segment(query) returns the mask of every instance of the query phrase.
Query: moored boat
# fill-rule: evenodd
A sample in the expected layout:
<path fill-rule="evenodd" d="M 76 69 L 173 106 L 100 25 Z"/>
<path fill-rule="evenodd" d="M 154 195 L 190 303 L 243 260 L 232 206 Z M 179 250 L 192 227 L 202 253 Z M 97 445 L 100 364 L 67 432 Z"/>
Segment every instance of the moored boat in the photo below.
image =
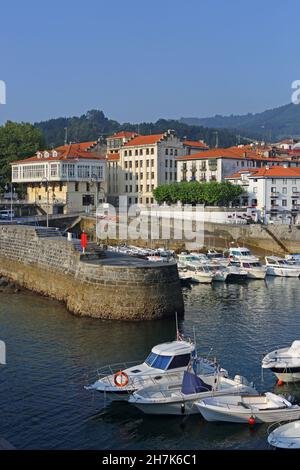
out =
<path fill-rule="evenodd" d="M 262 368 L 271 370 L 280 381 L 287 383 L 292 382 L 296 382 L 300 381 L 300 340 L 295 340 L 290 347 L 282 348 L 273 351 L 269 353 L 263 358 L 262 363 Z"/>
<path fill-rule="evenodd" d="M 184 371 L 195 354 L 195 346 L 192 342 L 181 340 L 174 341 L 160 344 L 153 347 L 150 354 L 143 363 L 131 365 L 125 364 L 115 364 L 106 366 L 98 371 L 98 379 L 92 384 L 85 387 L 86 389 L 108 394 L 124 395 L 127 400 L 127 394 L 146 386 L 155 383 L 166 383 L 176 385 L 181 384 Z M 203 359 L 203 366 L 208 371 L 212 372 L 214 369 L 208 362 Z"/>
<path fill-rule="evenodd" d="M 250 424 L 283 421 L 294 420 L 300 419 L 300 406 L 292 404 L 283 397 L 267 392 L 265 394 L 252 396 L 248 395 L 230 395 L 218 397 L 209 397 L 196 402 L 196 405 L 199 411 L 206 420 L 211 422 L 216 421 L 221 421 L 239 423 L 248 423 Z"/>
<path fill-rule="evenodd" d="M 299 420 L 288 423 L 279 426 L 271 432 L 268 436 L 268 443 L 273 446 L 277 448 L 286 449 L 300 449 L 300 421 Z"/>
<path fill-rule="evenodd" d="M 290 264 L 287 260 L 276 256 L 266 256 L 265 259 L 267 271 L 267 275 L 273 276 L 288 277 L 300 277 L 300 265 L 294 265 Z"/>
<path fill-rule="evenodd" d="M 146 414 L 161 415 L 186 415 L 198 413 L 195 403 L 196 401 L 205 397 L 224 395 L 235 393 L 253 394 L 257 393 L 254 387 L 244 378 L 240 376 L 236 376 L 233 380 L 226 376 L 226 371 L 218 371 L 210 372 L 198 368 L 196 373 L 188 370 L 184 372 L 182 384 L 175 386 L 171 384 L 155 385 L 143 388 L 133 393 L 129 398 L 129 402 Z"/>

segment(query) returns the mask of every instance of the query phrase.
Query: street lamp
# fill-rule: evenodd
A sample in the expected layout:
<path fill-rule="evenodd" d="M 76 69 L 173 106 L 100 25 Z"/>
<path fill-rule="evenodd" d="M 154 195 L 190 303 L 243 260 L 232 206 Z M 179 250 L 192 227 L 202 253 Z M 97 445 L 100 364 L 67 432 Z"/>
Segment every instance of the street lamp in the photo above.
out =
<path fill-rule="evenodd" d="M 43 177 L 41 181 L 41 186 L 43 185 L 43 181 L 47 182 L 46 183 L 47 199 L 47 204 L 46 219 L 46 223 L 47 229 L 49 226 L 49 181 L 47 177 Z"/>

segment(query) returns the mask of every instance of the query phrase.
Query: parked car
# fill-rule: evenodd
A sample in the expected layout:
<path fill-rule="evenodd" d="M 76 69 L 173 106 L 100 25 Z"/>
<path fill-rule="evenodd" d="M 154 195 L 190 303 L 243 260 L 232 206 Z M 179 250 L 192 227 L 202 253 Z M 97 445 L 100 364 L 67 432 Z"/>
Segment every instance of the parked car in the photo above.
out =
<path fill-rule="evenodd" d="M 10 210 L 0 210 L 0 219 L 10 219 L 15 217 L 15 214 L 13 210 L 12 211 Z"/>

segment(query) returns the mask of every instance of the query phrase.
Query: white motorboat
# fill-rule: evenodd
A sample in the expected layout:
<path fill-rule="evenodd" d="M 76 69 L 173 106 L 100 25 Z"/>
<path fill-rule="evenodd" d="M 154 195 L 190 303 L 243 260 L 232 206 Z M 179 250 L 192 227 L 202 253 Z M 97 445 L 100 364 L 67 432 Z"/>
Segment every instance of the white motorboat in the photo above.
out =
<path fill-rule="evenodd" d="M 288 383 L 300 381 L 300 340 L 295 340 L 290 347 L 283 348 L 275 350 L 269 353 L 263 358 L 262 363 L 262 368 L 271 370 L 280 381 Z"/>
<path fill-rule="evenodd" d="M 239 259 L 241 260 L 231 261 L 230 264 L 231 266 L 235 266 L 240 268 L 247 273 L 247 277 L 251 279 L 265 279 L 266 275 L 266 267 L 262 265 L 259 261 L 245 260 Z"/>
<path fill-rule="evenodd" d="M 268 443 L 273 446 L 277 448 L 288 449 L 300 449 L 300 421 L 299 420 L 281 425 L 271 432 L 268 437 Z"/>
<path fill-rule="evenodd" d="M 249 393 L 253 394 L 257 393 L 252 384 L 249 384 L 247 380 L 240 376 L 236 376 L 234 379 L 226 378 L 227 372 L 220 371 L 211 373 L 207 373 L 207 371 L 197 368 L 196 374 L 187 370 L 184 374 L 182 384 L 176 386 L 171 384 L 165 385 L 155 385 L 143 388 L 133 393 L 129 398 L 129 402 L 146 414 L 163 415 L 186 415 L 198 413 L 195 403 L 198 400 L 206 397 L 222 395 L 227 395 L 232 393 L 245 394 Z"/>
<path fill-rule="evenodd" d="M 292 404 L 283 397 L 269 392 L 262 395 L 249 396 L 241 395 L 230 395 L 218 397 L 210 397 L 196 402 L 197 409 L 207 421 L 221 421 L 239 423 L 247 423 L 252 424 L 259 423 L 283 421 L 296 420 L 300 418 L 300 406 Z"/>
<path fill-rule="evenodd" d="M 229 258 L 233 260 L 242 260 L 246 261 L 246 260 L 255 262 L 259 262 L 259 258 L 253 255 L 249 249 L 245 247 L 233 247 L 229 249 Z"/>
<path fill-rule="evenodd" d="M 228 268 L 225 267 L 225 266 L 214 261 L 211 261 L 205 265 L 208 269 L 214 276 L 213 277 L 213 281 L 220 281 L 225 282 L 230 273 L 229 272 Z"/>
<path fill-rule="evenodd" d="M 98 371 L 98 379 L 91 385 L 84 387 L 89 390 L 93 390 L 104 393 L 108 393 L 123 395 L 127 398 L 127 394 L 146 386 L 155 383 L 164 383 L 178 385 L 182 383 L 183 374 L 195 353 L 195 347 L 193 343 L 187 341 L 177 340 L 171 342 L 163 343 L 153 347 L 151 352 L 147 358 L 143 363 L 130 366 L 127 364 L 115 364 L 104 367 Z M 204 366 L 208 372 L 214 371 L 213 366 L 203 359 Z"/>
<path fill-rule="evenodd" d="M 285 258 L 288 262 L 288 263 L 292 265 L 296 265 L 299 266 L 300 264 L 300 254 L 296 253 L 292 254 L 290 254 L 285 256 Z"/>
<path fill-rule="evenodd" d="M 193 280 L 197 281 L 196 282 L 209 284 L 213 281 L 215 277 L 215 273 L 209 269 L 210 268 L 206 265 L 200 263 L 197 265 L 190 265 L 189 268 L 192 274 Z"/>
<path fill-rule="evenodd" d="M 276 256 L 266 256 L 265 259 L 267 270 L 267 275 L 286 277 L 299 277 L 300 275 L 300 266 L 295 265 L 291 265 L 287 260 Z"/>
<path fill-rule="evenodd" d="M 248 278 L 248 274 L 247 271 L 246 271 L 233 263 L 233 265 L 230 261 L 227 267 L 228 269 L 229 274 L 228 272 L 227 280 L 236 281 L 245 280 Z"/>
<path fill-rule="evenodd" d="M 192 272 L 186 268 L 182 268 L 178 267 L 178 271 L 179 279 L 183 282 L 193 282 Z"/>

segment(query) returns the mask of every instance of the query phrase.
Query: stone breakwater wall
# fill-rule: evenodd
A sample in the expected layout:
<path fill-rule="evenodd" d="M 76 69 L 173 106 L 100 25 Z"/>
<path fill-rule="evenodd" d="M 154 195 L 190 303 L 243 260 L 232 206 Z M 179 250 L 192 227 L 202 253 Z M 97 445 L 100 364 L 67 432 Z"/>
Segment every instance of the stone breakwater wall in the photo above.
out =
<path fill-rule="evenodd" d="M 0 231 L 0 275 L 5 277 L 30 290 L 63 301 L 71 312 L 78 315 L 106 319 L 129 320 L 157 319 L 174 315 L 175 311 L 182 315 L 184 310 L 182 293 L 176 265 L 147 263 L 139 260 L 135 263 L 117 262 L 104 259 L 86 261 L 80 258 L 80 254 L 69 241 L 63 238 L 39 238 L 34 227 L 16 226 L 1 226 Z"/>

